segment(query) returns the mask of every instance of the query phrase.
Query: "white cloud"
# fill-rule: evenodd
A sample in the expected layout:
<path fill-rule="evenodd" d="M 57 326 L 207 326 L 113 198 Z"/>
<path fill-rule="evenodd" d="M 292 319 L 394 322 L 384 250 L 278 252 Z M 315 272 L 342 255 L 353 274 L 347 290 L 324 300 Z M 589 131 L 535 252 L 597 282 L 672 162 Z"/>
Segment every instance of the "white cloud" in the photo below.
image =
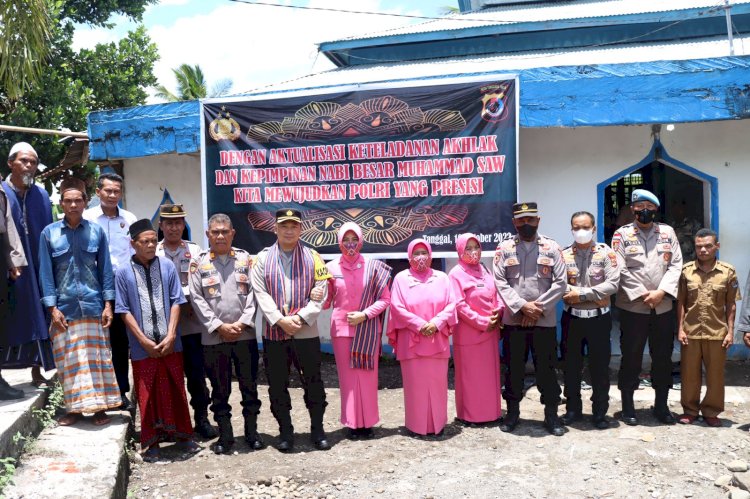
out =
<path fill-rule="evenodd" d="M 188 4 L 190 0 L 160 0 L 158 4 L 158 6 L 179 6 Z"/>
<path fill-rule="evenodd" d="M 223 78 L 231 78 L 234 83 L 232 93 L 245 92 L 262 86 L 334 67 L 323 55 L 318 56 L 316 43 L 366 34 L 404 25 L 410 22 L 408 19 L 295 9 L 236 3 L 230 3 L 217 8 L 208 14 L 178 19 L 168 26 L 154 26 L 149 30 L 152 40 L 157 44 L 161 57 L 155 68 L 155 73 L 160 83 L 173 90 L 175 83 L 172 69 L 184 63 L 201 65 L 209 85 Z M 362 0 L 355 3 L 343 0 L 311 0 L 310 6 L 367 11 L 381 11 L 380 0 Z M 402 9 L 395 12 L 404 13 Z"/>

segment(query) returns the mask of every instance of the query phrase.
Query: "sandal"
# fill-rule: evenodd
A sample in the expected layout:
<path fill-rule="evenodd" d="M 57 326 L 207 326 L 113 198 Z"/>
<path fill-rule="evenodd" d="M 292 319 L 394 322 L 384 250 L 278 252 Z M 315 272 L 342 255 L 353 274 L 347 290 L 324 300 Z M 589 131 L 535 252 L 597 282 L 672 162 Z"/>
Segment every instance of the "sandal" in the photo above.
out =
<path fill-rule="evenodd" d="M 157 462 L 160 458 L 160 449 L 158 444 L 155 444 L 144 452 L 143 452 L 141 456 L 144 462 L 152 463 Z"/>
<path fill-rule="evenodd" d="M 692 415 L 688 414 L 684 414 L 679 417 L 678 422 L 681 424 L 692 424 L 697 418 L 697 416 Z"/>
<path fill-rule="evenodd" d="M 97 426 L 102 426 L 107 424 L 111 422 L 111 418 L 108 417 L 104 411 L 100 411 L 96 413 L 95 413 L 93 417 L 93 424 Z"/>
<path fill-rule="evenodd" d="M 182 441 L 178 441 L 176 445 L 179 450 L 190 454 L 194 454 L 200 452 L 203 448 L 195 442 L 191 440 L 186 440 Z"/>
<path fill-rule="evenodd" d="M 58 424 L 61 426 L 70 426 L 74 424 L 80 420 L 82 415 L 79 413 L 67 413 L 58 420 Z"/>

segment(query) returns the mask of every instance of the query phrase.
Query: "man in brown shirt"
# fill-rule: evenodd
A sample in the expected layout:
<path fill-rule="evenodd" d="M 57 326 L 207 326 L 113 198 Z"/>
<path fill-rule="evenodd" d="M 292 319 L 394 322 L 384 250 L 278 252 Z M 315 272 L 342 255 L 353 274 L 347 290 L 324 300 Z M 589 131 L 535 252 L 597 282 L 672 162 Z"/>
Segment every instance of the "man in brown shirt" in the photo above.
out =
<path fill-rule="evenodd" d="M 720 246 L 715 232 L 709 229 L 701 229 L 696 233 L 695 242 L 696 260 L 685 265 L 680 278 L 678 293 L 678 338 L 681 343 L 681 371 L 682 383 L 681 400 L 684 414 L 678 419 L 681 424 L 692 424 L 701 412 L 704 420 L 709 426 L 718 427 L 723 425 L 717 416 L 724 410 L 724 369 L 727 348 L 732 344 L 736 307 L 736 301 L 741 299 L 738 280 L 733 266 L 716 259 L 716 254 Z M 705 366 L 707 390 L 704 399 L 700 401 L 702 365 Z"/>

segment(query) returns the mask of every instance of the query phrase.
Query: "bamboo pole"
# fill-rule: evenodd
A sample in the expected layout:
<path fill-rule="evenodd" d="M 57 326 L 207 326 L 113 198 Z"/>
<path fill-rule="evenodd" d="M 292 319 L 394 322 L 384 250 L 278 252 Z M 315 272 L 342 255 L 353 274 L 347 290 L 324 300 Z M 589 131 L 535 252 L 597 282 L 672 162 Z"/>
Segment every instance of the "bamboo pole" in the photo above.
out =
<path fill-rule="evenodd" d="M 89 138 L 86 132 L 77 132 L 56 130 L 36 128 L 23 127 L 7 125 L 0 125 L 0 131 L 15 132 L 23 133 L 42 134 L 62 136 L 68 136 L 78 138 Z"/>

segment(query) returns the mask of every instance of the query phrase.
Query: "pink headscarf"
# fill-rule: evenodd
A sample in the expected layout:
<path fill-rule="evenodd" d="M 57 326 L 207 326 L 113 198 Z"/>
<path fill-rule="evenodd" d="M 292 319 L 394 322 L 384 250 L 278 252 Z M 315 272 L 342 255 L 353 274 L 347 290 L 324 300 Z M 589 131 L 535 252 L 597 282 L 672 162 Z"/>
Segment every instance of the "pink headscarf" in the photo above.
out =
<path fill-rule="evenodd" d="M 467 273 L 478 276 L 481 276 L 482 270 L 479 258 L 476 262 L 472 262 L 470 257 L 466 253 L 466 247 L 469 241 L 473 240 L 480 245 L 479 256 L 481 260 L 481 244 L 477 236 L 471 233 L 465 233 L 458 236 L 456 243 L 456 248 L 459 259 L 459 264 Z"/>
<path fill-rule="evenodd" d="M 410 242 L 407 250 L 408 258 L 410 265 L 410 272 L 416 277 L 424 279 L 432 274 L 432 269 L 430 268 L 432 257 L 432 251 L 431 246 L 426 240 L 419 238 Z M 419 245 L 423 246 L 427 249 L 428 255 L 426 261 L 422 259 L 418 260 L 414 259 L 413 254 Z"/>
<path fill-rule="evenodd" d="M 358 259 L 364 241 L 361 229 L 355 222 L 345 222 L 340 228 L 337 235 L 339 246 L 342 254 L 342 258 L 346 261 L 352 262 Z M 343 239 L 348 232 L 352 232 L 356 234 L 358 238 L 358 245 L 354 248 L 346 248 L 343 244 Z"/>

